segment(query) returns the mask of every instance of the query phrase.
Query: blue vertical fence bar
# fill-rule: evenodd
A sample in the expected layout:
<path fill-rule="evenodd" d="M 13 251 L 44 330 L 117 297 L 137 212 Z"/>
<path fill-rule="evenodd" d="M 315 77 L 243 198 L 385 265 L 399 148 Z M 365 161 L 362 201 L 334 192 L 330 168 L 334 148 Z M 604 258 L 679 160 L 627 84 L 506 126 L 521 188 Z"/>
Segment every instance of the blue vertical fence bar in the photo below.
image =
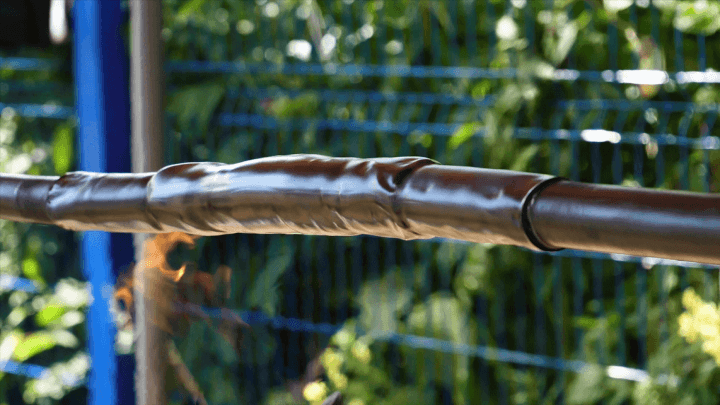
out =
<path fill-rule="evenodd" d="M 130 139 L 128 62 L 121 29 L 125 19 L 121 1 L 86 0 L 75 2 L 74 10 L 75 46 L 74 56 L 80 160 L 79 170 L 102 172 L 130 172 Z M 132 237 L 126 234 L 112 234 L 95 231 L 82 233 L 81 252 L 83 271 L 91 286 L 93 299 L 88 315 L 88 348 L 91 359 L 91 369 L 89 379 L 89 404 L 134 404 L 133 383 L 133 361 L 131 356 L 117 356 L 114 349 L 114 343 L 116 331 L 110 310 L 110 304 L 118 270 L 130 263 L 133 257 Z"/>

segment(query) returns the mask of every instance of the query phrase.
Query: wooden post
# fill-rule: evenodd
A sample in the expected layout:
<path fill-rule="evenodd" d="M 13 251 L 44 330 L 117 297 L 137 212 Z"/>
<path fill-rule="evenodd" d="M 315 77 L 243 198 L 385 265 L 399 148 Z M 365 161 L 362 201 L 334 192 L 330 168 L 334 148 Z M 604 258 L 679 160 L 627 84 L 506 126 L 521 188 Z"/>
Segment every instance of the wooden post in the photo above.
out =
<path fill-rule="evenodd" d="M 160 0 L 132 0 L 130 4 L 131 10 L 131 38 L 132 42 L 131 65 L 132 131 L 132 172 L 145 172 L 157 170 L 163 166 L 163 117 L 164 111 L 163 96 L 164 90 L 162 28 L 162 5 Z M 157 302 L 147 298 L 142 294 L 161 287 L 151 273 L 143 271 L 144 267 L 142 247 L 147 235 L 138 235 L 135 240 L 137 264 L 134 275 L 136 323 L 136 389 L 138 405 L 162 405 L 166 403 L 165 376 L 167 361 L 167 335 L 152 320 L 157 319 L 159 310 Z"/>

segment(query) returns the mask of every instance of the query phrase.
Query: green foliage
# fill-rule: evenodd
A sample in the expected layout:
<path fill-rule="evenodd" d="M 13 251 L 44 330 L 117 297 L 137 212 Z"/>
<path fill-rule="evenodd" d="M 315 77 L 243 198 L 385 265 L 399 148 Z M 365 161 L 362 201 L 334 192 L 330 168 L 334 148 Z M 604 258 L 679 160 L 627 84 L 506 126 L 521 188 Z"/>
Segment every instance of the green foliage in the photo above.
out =
<path fill-rule="evenodd" d="M 49 372 L 39 379 L 35 380 L 11 374 L 0 373 L 0 402 L 52 404 L 74 392 L 66 399 L 84 401 L 78 389 L 85 381 L 89 368 L 89 362 L 84 351 L 85 334 L 84 313 L 88 304 L 86 284 L 77 280 L 81 277 L 77 263 L 74 235 L 59 228 L 4 221 L 0 222 L 0 276 L 24 277 L 33 281 L 38 291 L 34 293 L 8 290 L 0 286 L 0 361 L 13 360 L 48 367 Z M 37 175 L 49 175 L 62 174 L 74 168 L 74 121 L 25 117 L 13 107 L 5 106 L 0 113 L 0 171 L 7 173 Z M 38 103 L 49 109 L 58 104 L 72 106 L 73 89 L 66 74 L 55 71 L 26 72 L 3 69 L 0 75 L 0 99 L 7 104 Z M 62 49 L 54 55 L 43 54 L 39 51 L 25 50 L 23 55 L 29 57 L 59 57 L 63 55 Z"/>
<path fill-rule="evenodd" d="M 177 118 L 179 124 L 182 128 L 193 129 L 207 128 L 211 118 L 226 91 L 226 87 L 216 83 L 204 83 L 185 87 L 172 93 L 169 97 L 169 101 L 167 111 L 172 114 Z"/>
<path fill-rule="evenodd" d="M 88 355 L 82 352 L 78 352 L 73 357 L 66 361 L 56 362 L 50 366 L 48 374 L 42 378 L 28 381 L 26 385 L 26 389 L 23 395 L 23 399 L 29 403 L 40 402 L 49 402 L 51 399 L 56 401 L 67 397 L 69 392 L 76 390 L 78 386 L 82 384 L 82 379 L 88 374 L 90 367 L 90 359 Z"/>
<path fill-rule="evenodd" d="M 601 403 L 616 404 L 618 405 L 626 403 L 633 395 L 632 383 L 626 381 L 616 380 L 609 378 L 605 369 L 600 366 L 593 365 L 585 368 L 574 378 L 567 391 L 567 403 L 575 405 L 586 405 Z M 649 398 L 643 398 L 644 401 Z"/>
<path fill-rule="evenodd" d="M 422 385 L 403 385 L 393 381 L 389 374 L 384 370 L 381 362 L 373 358 L 371 348 L 373 344 L 373 339 L 368 337 L 358 337 L 354 330 L 353 322 L 347 322 L 343 329 L 334 335 L 331 340 L 331 346 L 324 351 L 321 357 L 321 362 L 326 372 L 327 385 L 319 385 L 318 396 L 319 401 L 314 398 L 312 386 L 305 389 L 305 399 L 309 400 L 311 404 L 318 403 L 332 391 L 337 390 L 342 392 L 346 403 L 353 404 L 379 404 L 388 405 L 404 403 L 411 403 L 421 405 L 434 403 L 430 394 Z"/>
<path fill-rule="evenodd" d="M 407 331 L 413 335 L 430 337 L 457 345 L 477 345 L 478 326 L 472 318 L 468 307 L 464 305 L 457 297 L 447 293 L 437 293 L 428 297 L 424 303 L 416 305 L 408 315 Z M 426 371 L 421 374 L 419 384 L 423 386 L 434 382 L 441 386 L 453 387 L 453 397 L 456 403 L 465 403 L 468 399 L 466 395 L 471 363 L 469 356 L 457 354 L 448 354 L 437 352 L 431 354 L 423 353 L 416 349 L 404 348 L 406 366 L 413 369 Z M 433 369 L 427 370 L 428 363 Z M 452 374 L 446 371 L 453 370 Z"/>
<path fill-rule="evenodd" d="M 184 3 L 177 12 L 178 17 L 186 17 L 192 14 L 200 14 L 199 12 L 201 8 L 206 2 L 205 0 L 189 0 Z"/>
<path fill-rule="evenodd" d="M 49 333 L 41 331 L 31 334 L 19 342 L 15 347 L 13 354 L 14 359 L 21 361 L 25 361 L 41 352 L 52 348 L 57 344 Z"/>
<path fill-rule="evenodd" d="M 717 385 L 720 374 L 720 370 L 715 362 L 702 352 L 701 344 L 688 345 L 679 335 L 673 333 L 669 340 L 663 344 L 649 362 L 650 377 L 636 383 L 611 379 L 606 369 L 598 366 L 591 366 L 576 375 L 568 388 L 568 403 L 578 405 L 604 403 L 621 404 L 630 402 L 645 405 L 670 403 L 687 404 L 712 404 L 718 401 Z"/>
<path fill-rule="evenodd" d="M 279 281 L 288 269 L 295 255 L 295 251 L 289 246 L 273 240 L 273 244 L 269 247 L 268 252 L 271 258 L 265 266 L 263 270 L 257 272 L 254 280 L 249 286 L 247 296 L 242 307 L 249 308 L 256 308 L 260 309 L 269 316 L 275 316 L 277 306 L 281 302 L 279 292 Z"/>
<path fill-rule="evenodd" d="M 562 63 L 566 58 L 575 44 L 579 31 L 585 28 L 591 18 L 588 12 L 583 13 L 575 20 L 569 20 L 566 14 L 559 10 L 555 12 L 549 11 L 543 11 L 538 16 L 539 21 L 546 27 L 542 40 L 544 52 L 544 55 L 549 62 L 556 66 Z"/>
<path fill-rule="evenodd" d="M 633 3 L 633 0 L 603 0 L 603 5 L 606 10 L 611 13 L 616 13 L 627 9 L 631 7 Z"/>
<path fill-rule="evenodd" d="M 366 282 L 361 289 L 358 302 L 361 312 L 359 317 L 360 325 L 367 330 L 389 333 L 399 331 L 398 318 L 407 314 L 411 304 L 412 292 L 409 280 L 396 272 L 389 272 L 379 279 Z"/>
<path fill-rule="evenodd" d="M 656 135 L 668 133 L 690 137 L 718 134 L 710 118 L 720 97 L 714 85 L 670 82 L 660 85 L 640 85 L 572 79 L 573 72 L 636 69 L 701 70 L 718 65 L 717 41 L 720 7 L 715 1 L 652 1 L 652 8 L 627 0 L 565 0 L 559 1 L 317 0 L 164 0 L 165 55 L 171 60 L 221 61 L 264 68 L 232 74 L 168 74 L 169 161 L 211 160 L 234 163 L 254 157 L 308 152 L 360 157 L 414 155 L 433 157 L 442 163 L 558 174 L 586 181 L 618 182 L 609 169 L 616 162 L 624 184 L 678 188 L 685 183 L 693 191 L 720 190 L 720 153 L 657 144 Z M 234 307 L 260 310 L 272 317 L 298 305 L 286 298 L 290 288 L 307 289 L 314 308 L 327 304 L 329 313 L 348 311 L 351 321 L 369 332 L 361 338 L 373 359 L 368 363 L 333 338 L 332 351 L 345 359 L 332 377 L 330 356 L 324 356 L 326 389 L 338 389 L 366 404 L 438 403 L 443 392 L 456 403 L 577 404 L 614 403 L 717 403 L 717 367 L 698 344 L 690 345 L 678 338 L 680 271 L 671 266 L 646 270 L 636 266 L 541 256 L 509 247 L 445 243 L 403 244 L 401 249 L 370 249 L 370 242 L 331 242 L 336 250 L 301 244 L 297 238 L 250 236 L 247 243 L 224 237 L 200 246 L 194 260 L 211 271 L 228 256 L 239 279 L 232 289 Z M 33 278 L 43 289 L 38 300 L 23 293 L 0 292 L 0 358 L 16 356 L 71 369 L 84 378 L 87 360 L 62 330 L 84 343 L 83 314 L 86 302 L 73 302 L 49 291 L 73 260 L 73 240 L 61 231 L 1 221 L 0 226 L 0 273 Z M 281 340 L 271 327 L 256 327 L 249 333 L 240 357 L 210 326 L 197 324 L 177 344 L 211 403 L 237 403 L 266 388 L 265 403 L 294 403 L 282 386 L 247 387 L 242 377 L 249 367 L 259 375 L 274 367 Z M 19 118 L 13 109 L 5 109 L 0 120 L 0 169 L 10 173 L 61 174 L 73 169 L 75 123 Z M 460 345 L 474 344 L 605 364 L 625 364 L 649 369 L 651 380 L 633 384 L 608 377 L 606 369 L 591 366 L 577 374 L 541 370 L 461 355 L 393 347 L 379 339 L 390 333 L 407 333 Z M 341 65 L 398 65 L 488 68 L 499 77 L 466 79 L 332 74 Z M 541 134 L 518 133 L 524 128 L 584 130 L 598 128 L 625 133 L 646 133 L 649 141 L 641 145 L 594 143 L 564 139 L 549 141 Z M 0 378 L 0 394 L 21 385 L 29 402 L 60 398 L 72 388 L 52 380 L 26 381 L 6 374 Z M 630 111 L 557 105 L 580 100 L 599 103 L 694 102 L 710 112 L 668 112 L 654 104 Z M 274 118 L 280 129 L 224 128 L 213 121 L 218 112 Z M 2 102 L 25 102 L 25 96 L 7 92 L 14 81 L 43 83 L 60 75 L 0 71 Z M 383 99 L 410 93 L 473 98 L 488 105 L 444 105 Z M 405 134 L 404 124 L 457 124 L 456 132 L 447 139 L 425 126 Z M 322 67 L 326 74 L 283 74 L 280 68 L 305 62 Z M 322 260 L 330 263 L 332 286 L 317 286 L 322 277 L 299 270 L 303 262 L 316 273 Z M 325 119 L 351 129 L 331 132 L 309 124 L 299 131 L 289 125 Z M 44 102 L 72 105 L 71 90 L 52 92 Z M 382 94 L 369 99 L 327 99 L 324 89 L 344 94 Z M 403 372 L 395 376 L 382 357 L 390 352 Z M 358 271 L 342 290 L 337 277 L 344 271 Z M 688 269 L 689 285 L 702 286 L 698 269 Z M 396 123 L 400 133 L 367 130 Z M 318 308 L 308 315 L 314 322 L 327 322 Z M 655 283 L 646 281 L 662 271 L 672 274 Z M 706 36 L 707 52 L 700 50 L 698 33 Z M 393 256 L 398 263 L 387 265 L 371 262 L 380 261 Z M 599 156 L 599 173 L 595 176 L 592 154 Z M 646 354 L 636 347 L 639 341 L 647 342 Z M 302 49 L 290 51 L 291 40 Z"/>
<path fill-rule="evenodd" d="M 456 149 L 460 146 L 466 142 L 472 137 L 480 130 L 481 126 L 480 122 L 473 122 L 467 123 L 459 127 L 451 137 L 447 145 L 453 149 Z"/>
<path fill-rule="evenodd" d="M 60 125 L 55 131 L 53 137 L 53 143 L 52 156 L 55 173 L 62 174 L 68 172 L 73 165 L 74 159 L 74 144 L 73 140 L 74 136 L 74 132 L 71 126 L 67 125 Z"/>
<path fill-rule="evenodd" d="M 29 403 L 61 398 L 81 385 L 86 377 L 89 367 L 87 356 L 79 349 L 81 340 L 77 337 L 84 333 L 84 315 L 81 311 L 86 310 L 89 299 L 85 284 L 73 279 L 62 279 L 56 283 L 53 290 L 43 289 L 31 299 L 28 293 L 17 291 L 5 296 L 13 307 L 0 324 L 0 360 L 11 360 L 36 363 L 56 359 L 49 366 L 49 373 L 39 380 L 28 380 L 24 382 L 23 397 Z M 0 384 L 16 385 L 18 377 L 0 373 Z M 35 320 L 37 330 L 33 332 L 24 332 L 31 319 Z"/>
<path fill-rule="evenodd" d="M 275 99 L 268 108 L 270 115 L 281 119 L 300 118 L 312 118 L 318 109 L 319 103 L 316 94 L 310 93 L 305 93 L 294 98 L 290 98 L 285 96 Z"/>
<path fill-rule="evenodd" d="M 35 320 L 38 325 L 44 327 L 51 323 L 56 322 L 62 316 L 67 312 L 68 308 L 64 305 L 52 304 L 46 306 L 35 315 Z"/>
<path fill-rule="evenodd" d="M 711 35 L 717 32 L 720 28 L 720 6 L 717 2 L 699 1 L 678 1 L 675 17 L 673 21 L 674 26 L 679 30 L 686 33 L 693 34 Z"/>

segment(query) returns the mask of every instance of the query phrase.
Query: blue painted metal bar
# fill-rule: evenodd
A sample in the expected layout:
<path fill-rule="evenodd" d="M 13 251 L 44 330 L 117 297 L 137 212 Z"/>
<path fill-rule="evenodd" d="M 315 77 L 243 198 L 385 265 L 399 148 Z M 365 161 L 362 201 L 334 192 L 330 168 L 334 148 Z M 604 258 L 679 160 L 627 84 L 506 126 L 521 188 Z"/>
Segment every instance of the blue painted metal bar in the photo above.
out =
<path fill-rule="evenodd" d="M 329 101 L 350 103 L 379 102 L 397 102 L 436 105 L 474 106 L 483 108 L 492 106 L 496 102 L 496 97 L 487 97 L 483 99 L 477 99 L 470 97 L 460 97 L 431 93 L 385 93 L 373 91 L 353 91 L 317 90 L 317 96 L 323 101 Z M 688 102 L 668 101 L 638 101 L 593 99 L 595 100 L 562 100 L 557 103 L 557 109 L 567 109 L 571 108 L 581 111 L 589 111 L 596 110 L 629 112 L 634 111 L 643 111 L 653 108 L 662 113 L 685 112 L 691 112 L 697 114 L 720 111 L 720 105 L 716 104 L 700 105 Z M 0 110 L 7 107 L 13 108 L 18 115 L 24 117 L 59 119 L 66 119 L 75 115 L 72 107 L 48 104 L 12 104 L 0 103 Z M 303 94 L 312 93 L 313 90 L 248 89 L 238 90 L 229 90 L 228 98 L 251 98 L 259 100 L 264 97 L 296 97 Z"/>
<path fill-rule="evenodd" d="M 18 375 L 20 375 L 31 378 L 39 379 L 44 377 L 48 375 L 49 371 L 46 367 L 30 364 L 17 362 L 10 360 L 6 360 L 4 361 L 0 361 L 0 372 Z"/>
<path fill-rule="evenodd" d="M 237 98 L 241 97 L 255 99 L 254 101 L 263 101 L 262 99 L 270 97 L 295 97 L 306 94 L 314 94 L 322 101 L 361 103 L 370 102 L 376 103 L 381 102 L 396 102 L 426 104 L 459 105 L 470 106 L 491 106 L 497 97 L 486 97 L 482 99 L 478 99 L 468 96 L 460 97 L 452 95 L 435 93 L 387 92 L 357 90 L 349 91 L 344 90 L 312 89 L 297 90 L 274 88 L 244 88 L 240 89 L 228 89 L 227 98 Z"/>
<path fill-rule="evenodd" d="M 52 372 L 50 368 L 38 365 L 19 362 L 11 360 L 0 361 L 0 373 L 5 373 L 23 376 L 28 378 L 39 379 L 50 377 Z M 86 380 L 77 376 L 71 372 L 63 372 L 60 376 L 64 384 L 70 387 L 78 387 L 86 384 Z"/>
<path fill-rule="evenodd" d="M 566 360 L 549 356 L 504 349 L 488 346 L 461 344 L 434 338 L 400 333 L 357 329 L 357 333 L 361 335 L 366 334 L 376 341 L 405 345 L 412 348 L 430 350 L 444 353 L 457 354 L 477 357 L 489 360 L 510 363 L 520 365 L 575 372 L 581 372 L 594 364 L 575 360 Z M 274 328 L 295 332 L 316 333 L 327 335 L 333 335 L 343 328 L 343 324 L 318 323 L 302 319 L 279 316 L 269 317 L 261 311 L 233 311 L 249 325 L 268 325 Z M 608 374 L 610 378 L 633 381 L 641 381 L 650 377 L 645 370 L 614 366 L 609 366 Z M 215 308 L 203 308 L 209 317 L 222 318 L 222 310 Z"/>
<path fill-rule="evenodd" d="M 288 64 L 252 63 L 225 61 L 174 60 L 166 63 L 165 70 L 172 73 L 206 73 L 229 74 L 245 73 L 250 74 L 278 74 L 308 76 L 324 75 L 341 76 L 393 77 L 467 79 L 507 79 L 517 77 L 522 73 L 513 68 L 496 69 L 475 67 L 447 66 L 376 65 L 362 64 Z M 673 79 L 679 83 L 690 83 L 707 84 L 720 83 L 720 72 L 686 71 L 680 70 L 673 72 L 654 70 L 595 70 L 555 69 L 551 80 L 562 81 L 579 81 L 638 84 L 652 84 L 646 81 L 651 80 L 653 84 L 657 81 L 662 83 Z"/>
<path fill-rule="evenodd" d="M 72 87 L 64 83 L 50 81 L 38 82 L 19 80 L 3 80 L 0 84 L 0 94 L 4 95 L 8 93 L 17 93 L 33 95 L 40 93 L 51 94 L 55 96 L 60 93 L 65 94 L 72 90 Z"/>
<path fill-rule="evenodd" d="M 56 69 L 63 64 L 60 60 L 54 60 L 42 58 L 5 57 L 0 57 L 0 69 L 6 69 L 18 71 L 47 71 Z"/>
<path fill-rule="evenodd" d="M 127 55 L 121 35 L 124 17 L 120 2 L 88 0 L 75 3 L 74 33 L 75 43 L 74 61 L 80 155 L 80 170 L 108 172 L 130 171 L 129 83 Z M 83 271 L 90 283 L 93 300 L 88 315 L 88 347 L 92 364 L 89 379 L 89 404 L 129 404 L 134 402 L 132 364 L 125 359 L 119 359 L 114 350 L 114 342 L 116 331 L 110 310 L 109 303 L 119 268 L 133 260 L 132 238 L 128 235 L 112 235 L 108 233 L 92 231 L 82 234 L 81 251 Z"/>
<path fill-rule="evenodd" d="M 347 130 L 366 133 L 381 132 L 395 133 L 402 135 L 409 135 L 416 131 L 442 136 L 451 136 L 465 123 L 438 123 L 416 122 L 380 121 L 367 121 L 332 119 L 304 119 L 280 120 L 269 116 L 257 114 L 243 114 L 221 113 L 218 117 L 218 123 L 222 126 L 268 129 L 289 128 L 298 129 L 315 128 L 319 130 Z M 651 137 L 645 132 L 626 132 L 622 134 L 603 130 L 555 129 L 550 130 L 526 127 L 515 129 L 514 134 L 515 138 L 533 140 L 552 140 L 596 142 L 596 135 L 604 137 L 611 136 L 605 140 L 623 144 L 644 145 L 652 140 L 659 145 L 670 145 L 687 146 L 694 149 L 705 150 L 720 150 L 720 138 L 712 136 L 706 136 L 699 138 L 678 137 L 672 134 L 658 134 Z M 482 137 L 486 131 L 480 130 L 474 135 Z"/>
<path fill-rule="evenodd" d="M 58 119 L 66 119 L 75 115 L 74 109 L 71 107 L 46 104 L 47 105 L 33 104 L 10 104 L 0 103 L 0 111 L 7 107 L 12 108 L 21 117 L 43 118 Z"/>
<path fill-rule="evenodd" d="M 5 274 L 0 274 L 0 291 L 7 290 L 22 291 L 30 293 L 36 293 L 38 290 L 38 285 L 33 281 L 28 279 Z"/>

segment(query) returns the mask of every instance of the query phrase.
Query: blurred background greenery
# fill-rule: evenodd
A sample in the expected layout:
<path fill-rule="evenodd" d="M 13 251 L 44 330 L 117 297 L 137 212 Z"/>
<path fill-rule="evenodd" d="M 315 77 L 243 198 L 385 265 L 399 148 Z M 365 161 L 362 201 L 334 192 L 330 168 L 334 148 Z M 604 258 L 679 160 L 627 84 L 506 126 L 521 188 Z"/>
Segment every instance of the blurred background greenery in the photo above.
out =
<path fill-rule="evenodd" d="M 710 192 L 720 188 L 720 143 L 715 125 L 720 99 L 718 84 L 720 5 L 715 1 L 645 0 L 165 0 L 164 4 L 167 90 L 166 163 L 209 161 L 233 163 L 257 157 L 294 153 L 365 157 L 414 155 L 431 157 L 442 163 L 555 174 L 582 181 Z M 718 310 L 700 303 L 718 301 L 717 267 L 579 252 L 535 253 L 520 248 L 441 241 L 405 242 L 367 237 L 343 238 L 249 235 L 200 239 L 195 250 L 184 250 L 171 259 L 177 268 L 184 259 L 211 273 L 224 263 L 235 270 L 231 301 L 235 310 L 261 312 L 269 318 L 255 323 L 239 356 L 213 329 L 198 323 L 176 338 L 179 351 L 211 404 L 252 403 L 318 403 L 332 390 L 341 390 L 351 405 L 424 403 L 571 404 L 716 404 L 720 395 L 720 372 L 712 353 L 719 326 L 710 315 Z M 61 367 L 85 379 L 83 310 L 88 299 L 73 299 L 85 291 L 76 250 L 78 236 L 55 228 L 0 221 L 0 274 L 34 279 L 38 294 L 0 289 L 0 358 Z M 0 167 L 4 172 L 59 175 L 75 168 L 75 128 L 68 46 L 42 50 L 25 48 L 3 51 L 0 55 L 58 60 L 50 68 L 10 69 L 0 64 Z M 71 384 L 0 374 L 0 402 L 74 403 L 85 399 L 86 391 Z M 683 292 L 692 287 L 698 294 L 683 319 Z M 181 392 L 169 394 L 173 405 L 185 402 Z M 325 370 L 315 373 L 306 365 L 319 362 Z"/>

